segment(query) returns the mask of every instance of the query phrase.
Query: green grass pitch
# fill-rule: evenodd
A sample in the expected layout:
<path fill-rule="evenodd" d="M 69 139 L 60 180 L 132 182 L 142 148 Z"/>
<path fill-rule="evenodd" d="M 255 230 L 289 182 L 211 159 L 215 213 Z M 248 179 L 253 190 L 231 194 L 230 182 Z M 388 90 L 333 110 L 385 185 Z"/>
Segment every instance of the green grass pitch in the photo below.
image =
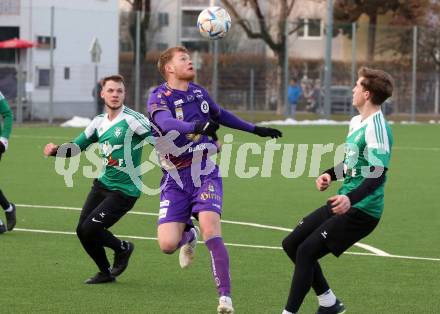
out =
<path fill-rule="evenodd" d="M 77 210 L 51 208 L 58 206 L 81 208 L 93 180 L 82 176 L 83 166 L 91 165 L 82 154 L 80 170 L 73 176 L 73 188 L 66 187 L 63 178 L 54 171 L 54 158 L 44 158 L 41 150 L 48 141 L 60 143 L 73 139 L 82 129 L 73 129 L 34 127 L 16 127 L 10 140 L 10 148 L 0 163 L 0 187 L 10 200 L 18 204 L 37 205 L 42 207 L 18 206 L 18 230 L 0 235 L 0 313 L 215 313 L 217 304 L 216 290 L 211 277 L 209 256 L 203 244 L 199 245 L 194 263 L 189 269 L 182 271 L 178 265 L 178 253 L 170 256 L 161 253 L 155 240 L 147 239 L 156 237 L 156 215 L 127 214 L 111 231 L 119 235 L 142 237 L 131 239 L 137 246 L 128 269 L 115 284 L 88 286 L 82 282 L 97 271 L 73 234 L 79 214 Z M 347 313 L 365 314 L 440 313 L 439 271 L 440 267 L 440 225 L 439 196 L 440 125 L 396 125 L 392 126 L 395 140 L 386 190 L 384 215 L 377 229 L 362 242 L 389 253 L 391 257 L 345 254 L 338 259 L 332 256 L 325 257 L 321 263 L 335 294 L 346 304 Z M 264 145 L 264 140 L 252 135 L 234 131 L 231 169 L 228 177 L 224 179 L 224 219 L 228 221 L 252 223 L 292 229 L 299 219 L 323 203 L 327 198 L 335 193 L 340 183 L 336 183 L 327 191 L 320 193 L 314 187 L 314 178 L 308 176 L 310 157 L 307 163 L 305 175 L 295 179 L 285 179 L 280 173 L 281 153 L 276 151 L 271 178 L 263 178 L 259 175 L 251 179 L 240 179 L 235 174 L 234 167 L 237 150 L 243 142 L 254 142 Z M 237 313 L 281 313 L 287 297 L 293 267 L 279 246 L 287 231 L 238 224 L 224 223 L 223 234 L 226 243 L 249 245 L 244 247 L 229 246 L 234 305 Z M 281 128 L 285 136 L 277 143 L 288 144 L 312 144 L 343 143 L 348 126 L 296 126 Z M 141 196 L 132 211 L 153 214 L 158 212 L 159 196 Z M 317 299 L 310 292 L 301 309 L 301 313 L 315 313 L 317 306 Z M 142 178 L 147 185 L 157 187 L 161 171 L 155 169 Z M 262 166 L 262 155 L 249 155 L 247 166 Z M 323 156 L 320 171 L 326 169 L 332 162 L 333 154 Z M 352 246 L 350 253 L 370 253 L 362 248 Z M 412 259 L 408 257 L 426 257 L 432 260 Z M 152 149 L 146 146 L 143 157 Z M 66 232 L 66 234 L 52 233 L 47 231 Z M 42 234 L 31 230 L 46 230 Z M 222 135 L 231 130 L 222 129 Z"/>

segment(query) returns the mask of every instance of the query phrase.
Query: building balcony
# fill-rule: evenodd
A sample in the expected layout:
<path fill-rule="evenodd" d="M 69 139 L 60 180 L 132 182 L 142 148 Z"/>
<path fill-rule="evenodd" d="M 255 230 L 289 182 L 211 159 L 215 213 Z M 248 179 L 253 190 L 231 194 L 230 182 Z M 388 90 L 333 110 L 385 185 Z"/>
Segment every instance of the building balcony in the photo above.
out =
<path fill-rule="evenodd" d="M 181 3 L 182 7 L 209 7 L 210 5 L 210 0 L 180 0 L 182 1 Z"/>

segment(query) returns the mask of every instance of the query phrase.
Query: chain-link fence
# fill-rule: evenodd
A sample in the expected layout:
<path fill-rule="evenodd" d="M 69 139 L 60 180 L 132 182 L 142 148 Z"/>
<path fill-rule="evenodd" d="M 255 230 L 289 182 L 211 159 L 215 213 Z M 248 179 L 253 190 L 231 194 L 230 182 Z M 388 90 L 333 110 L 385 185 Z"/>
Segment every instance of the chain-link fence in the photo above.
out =
<path fill-rule="evenodd" d="M 127 105 L 145 112 L 145 104 L 152 87 L 159 85 L 164 81 L 157 70 L 156 65 L 160 52 L 175 45 L 184 45 L 191 51 L 194 66 L 197 73 L 195 81 L 209 90 L 219 104 L 230 110 L 243 111 L 259 111 L 286 114 L 283 94 L 279 90 L 287 92 L 286 79 L 295 78 L 302 91 L 296 110 L 320 115 L 324 114 L 323 99 L 328 96 L 331 101 L 331 114 L 353 115 L 351 103 L 351 90 L 356 78 L 357 69 L 363 65 L 384 69 L 392 74 L 395 80 L 395 92 L 384 108 L 386 113 L 401 114 L 438 114 L 440 44 L 436 47 L 438 34 L 433 29 L 383 25 L 372 27 L 364 23 L 335 25 L 332 40 L 332 69 L 330 95 L 324 94 L 325 46 L 325 22 L 319 19 L 288 21 L 287 26 L 298 30 L 289 36 L 284 50 L 273 50 L 261 39 L 250 39 L 236 21 L 226 37 L 216 42 L 202 39 L 195 24 L 200 10 L 182 7 L 180 11 L 164 5 L 149 15 L 142 13 L 108 11 L 38 8 L 21 8 L 21 15 L 29 18 L 26 28 L 20 29 L 19 35 L 38 42 L 39 46 L 26 50 L 18 50 L 8 56 L 0 49 L 0 89 L 7 97 L 14 108 L 21 102 L 24 119 L 39 120 L 67 119 L 75 115 L 93 117 L 97 111 L 93 92 L 100 77 L 120 72 L 127 80 Z M 101 51 L 99 60 L 92 60 L 91 52 L 95 37 L 99 43 Z M 284 64 L 281 56 L 283 52 L 288 54 L 288 66 Z M 258 20 L 250 23 L 258 30 Z M 50 40 L 53 36 L 53 46 L 51 50 Z M 18 101 L 17 94 L 21 94 L 22 100 Z M 276 40 L 276 33 L 271 33 Z"/>

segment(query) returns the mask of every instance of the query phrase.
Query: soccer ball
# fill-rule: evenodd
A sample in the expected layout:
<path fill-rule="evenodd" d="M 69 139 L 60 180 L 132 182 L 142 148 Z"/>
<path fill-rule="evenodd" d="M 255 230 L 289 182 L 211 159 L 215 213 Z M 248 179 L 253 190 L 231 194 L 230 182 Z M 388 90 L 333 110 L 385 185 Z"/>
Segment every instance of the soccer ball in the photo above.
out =
<path fill-rule="evenodd" d="M 197 22 L 197 26 L 202 36 L 212 40 L 216 40 L 222 38 L 226 35 L 229 30 L 231 26 L 231 19 L 227 11 L 221 7 L 217 7 L 213 6 L 205 9 L 199 14 Z"/>

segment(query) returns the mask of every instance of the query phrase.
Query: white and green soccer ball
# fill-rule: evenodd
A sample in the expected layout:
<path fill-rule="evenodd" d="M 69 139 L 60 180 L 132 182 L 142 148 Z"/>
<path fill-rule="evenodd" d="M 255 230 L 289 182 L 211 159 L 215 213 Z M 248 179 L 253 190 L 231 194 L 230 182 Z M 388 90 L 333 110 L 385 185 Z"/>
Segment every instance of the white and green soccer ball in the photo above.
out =
<path fill-rule="evenodd" d="M 226 10 L 220 7 L 213 6 L 205 9 L 199 14 L 197 22 L 197 26 L 201 35 L 206 38 L 213 40 L 216 40 L 222 38 L 226 35 L 229 30 L 231 26 L 231 20 L 230 16 Z"/>

